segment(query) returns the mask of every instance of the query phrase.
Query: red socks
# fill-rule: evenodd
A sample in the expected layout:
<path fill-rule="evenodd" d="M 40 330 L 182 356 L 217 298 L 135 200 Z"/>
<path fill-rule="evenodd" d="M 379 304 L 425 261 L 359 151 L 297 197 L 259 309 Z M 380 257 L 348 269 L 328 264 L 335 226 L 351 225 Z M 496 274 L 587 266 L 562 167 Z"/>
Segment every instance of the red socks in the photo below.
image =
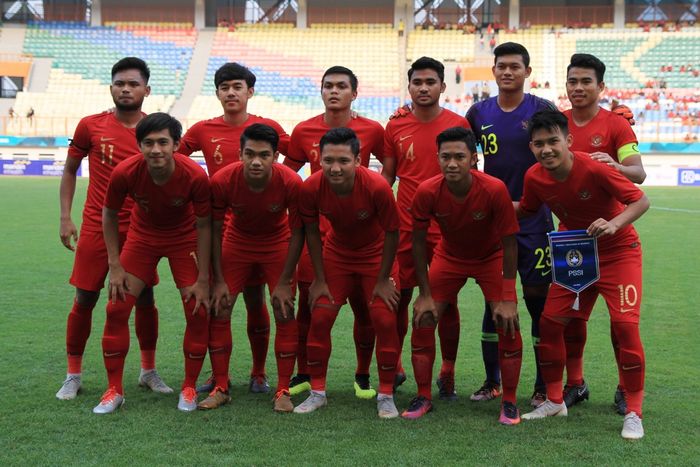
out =
<path fill-rule="evenodd" d="M 360 293 L 350 297 L 349 302 L 354 314 L 353 336 L 356 350 L 357 364 L 356 374 L 369 374 L 375 340 L 375 334 L 369 313 L 369 309 L 365 300 Z"/>
<path fill-rule="evenodd" d="M 286 322 L 276 322 L 276 331 L 274 347 L 278 371 L 278 378 L 277 391 L 285 389 L 289 389 L 290 380 L 293 373 L 297 353 L 298 335 L 297 324 L 295 320 L 291 320 Z"/>
<path fill-rule="evenodd" d="M 460 317 L 458 308 L 454 304 L 450 304 L 441 317 L 438 323 L 437 330 L 440 341 L 443 364 L 440 373 L 454 373 L 454 363 L 457 357 L 460 333 Z"/>
<path fill-rule="evenodd" d="M 196 300 L 192 297 L 186 304 L 183 300 L 186 322 L 186 328 L 183 343 L 183 351 L 185 359 L 185 377 L 182 388 L 189 387 L 194 388 L 206 355 L 209 336 L 209 323 L 207 311 L 202 305 L 193 316 Z"/>
<path fill-rule="evenodd" d="M 313 310 L 311 323 L 308 335 L 307 352 L 307 365 L 308 373 L 311 377 L 311 386 L 314 391 L 325 391 L 327 370 L 331 349 L 331 329 L 337 317 L 338 312 L 336 308 L 329 305 L 329 301 L 324 297 L 317 301 L 316 307 Z M 325 304 L 329 306 L 322 306 Z"/>
<path fill-rule="evenodd" d="M 414 374 L 418 389 L 418 396 L 422 396 L 432 401 L 431 385 L 432 383 L 432 373 L 435 356 L 435 327 L 424 327 L 418 328 L 414 327 L 411 335 L 412 359 Z"/>
<path fill-rule="evenodd" d="M 571 319 L 564 330 L 564 337 L 566 349 L 566 361 L 567 385 L 583 385 L 583 354 L 587 336 L 587 322 L 582 319 Z"/>
<path fill-rule="evenodd" d="M 311 319 L 311 313 L 308 303 L 309 283 L 301 282 L 298 285 L 299 294 L 298 303 L 298 309 L 296 319 L 298 331 L 297 366 L 297 373 L 307 375 L 309 374 L 307 366 L 307 340 Z"/>
<path fill-rule="evenodd" d="M 399 341 L 397 333 L 397 317 L 395 312 L 391 311 L 383 301 L 376 298 L 370 306 L 370 315 L 376 334 L 376 357 L 379 376 L 379 384 L 378 393 L 391 395 L 393 392 L 393 385 L 396 372 L 399 355 Z"/>
<path fill-rule="evenodd" d="M 519 381 L 522 359 L 522 341 L 520 332 L 516 330 L 515 337 L 504 333 L 503 329 L 497 328 L 499 338 L 498 342 L 499 362 L 500 367 L 503 392 L 502 401 L 516 404 L 516 394 Z"/>
<path fill-rule="evenodd" d="M 135 329 L 141 352 L 141 368 L 145 370 L 150 370 L 155 369 L 155 354 L 158 335 L 158 311 L 154 304 L 143 306 L 136 306 L 135 315 Z"/>
<path fill-rule="evenodd" d="M 540 356 L 540 364 L 542 375 L 546 385 L 548 399 L 555 403 L 563 403 L 563 374 L 566 358 L 566 350 L 564 340 L 564 324 L 543 315 L 540 320 L 540 342 L 539 346 Z"/>
<path fill-rule="evenodd" d="M 228 391 L 229 371 L 229 366 L 232 349 L 231 323 L 230 318 L 225 320 L 215 319 L 211 319 L 209 325 L 209 339 L 208 346 L 213 375 L 217 386 L 218 386 Z"/>
<path fill-rule="evenodd" d="M 269 344 L 270 328 L 270 316 L 266 305 L 263 301 L 258 308 L 249 308 L 247 311 L 247 332 L 251 348 L 253 364 L 251 375 L 265 375 L 265 366 Z"/>
<path fill-rule="evenodd" d="M 124 362 L 129 349 L 130 336 L 129 331 L 128 322 L 131 311 L 135 304 L 137 298 L 132 295 L 126 294 L 125 301 L 118 300 L 115 304 L 110 300 L 107 305 L 105 326 L 102 340 L 103 356 L 108 378 L 108 386 L 114 387 L 119 394 L 124 394 L 122 382 L 123 376 Z"/>
<path fill-rule="evenodd" d="M 86 306 L 80 305 L 75 299 L 72 308 L 68 316 L 67 323 L 66 344 L 68 367 L 68 373 L 73 374 L 77 374 L 81 373 L 82 359 L 85 347 L 91 331 L 91 322 L 93 306 Z"/>
<path fill-rule="evenodd" d="M 641 417 L 642 411 L 643 394 L 645 373 L 645 357 L 639 333 L 639 328 L 637 323 L 629 323 L 613 322 L 612 327 L 619 346 L 619 354 L 618 367 L 622 384 L 624 388 L 627 405 L 627 413 L 634 412 Z"/>

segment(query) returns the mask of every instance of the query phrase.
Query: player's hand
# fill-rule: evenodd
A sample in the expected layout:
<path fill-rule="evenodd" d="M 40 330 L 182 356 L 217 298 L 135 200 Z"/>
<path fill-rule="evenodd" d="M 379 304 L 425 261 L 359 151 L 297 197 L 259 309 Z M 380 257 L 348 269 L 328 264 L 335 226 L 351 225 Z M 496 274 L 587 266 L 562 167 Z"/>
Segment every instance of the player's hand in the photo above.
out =
<path fill-rule="evenodd" d="M 634 115 L 632 111 L 628 106 L 623 104 L 620 104 L 611 109 L 611 111 L 623 117 L 629 122 L 631 126 L 635 125 Z"/>
<path fill-rule="evenodd" d="M 433 327 L 437 325 L 438 319 L 438 315 L 437 308 L 431 295 L 426 296 L 419 294 L 414 303 L 413 308 L 413 325 L 415 328 L 424 327 Z"/>
<path fill-rule="evenodd" d="M 288 321 L 294 317 L 295 301 L 295 296 L 292 289 L 292 285 L 289 283 L 284 283 L 280 282 L 274 289 L 270 297 L 273 309 L 276 315 L 279 314 L 283 321 Z"/>
<path fill-rule="evenodd" d="M 197 280 L 192 286 L 186 287 L 184 289 L 183 299 L 186 304 L 194 297 L 196 301 L 192 314 L 194 317 L 202 306 L 208 312 L 210 309 L 209 282 L 207 281 Z"/>
<path fill-rule="evenodd" d="M 394 111 L 394 113 L 389 117 L 390 121 L 392 119 L 404 117 L 412 112 L 412 108 L 411 104 L 405 104 L 405 105 L 401 107 Z"/>
<path fill-rule="evenodd" d="M 590 154 L 592 159 L 605 164 L 619 171 L 621 166 L 608 154 L 603 152 L 595 152 Z"/>
<path fill-rule="evenodd" d="M 515 302 L 505 301 L 500 302 L 496 302 L 492 310 L 493 319 L 497 327 L 503 329 L 505 335 L 509 335 L 514 339 L 516 333 L 519 329 L 519 319 L 517 311 L 517 306 Z"/>
<path fill-rule="evenodd" d="M 309 287 L 309 295 L 308 300 L 310 308 L 313 311 L 316 301 L 323 296 L 325 296 L 330 300 L 331 304 L 335 303 L 327 284 L 325 281 L 314 280 Z"/>
<path fill-rule="evenodd" d="M 618 226 L 602 218 L 599 218 L 592 223 L 587 229 L 587 234 L 594 237 L 598 237 L 606 235 L 614 235 L 618 230 Z"/>
<path fill-rule="evenodd" d="M 62 244 L 68 249 L 75 252 L 75 247 L 72 243 L 71 240 L 77 244 L 78 238 L 78 232 L 76 226 L 70 218 L 68 219 L 61 219 L 59 233 Z"/>
<path fill-rule="evenodd" d="M 219 311 L 229 308 L 232 304 L 232 298 L 226 282 L 223 280 L 216 280 L 213 285 L 210 302 L 213 309 L 214 315 L 218 315 Z"/>
<path fill-rule="evenodd" d="M 397 311 L 400 299 L 400 293 L 397 289 L 394 279 L 390 277 L 383 279 L 378 279 L 376 284 L 372 293 L 372 297 L 370 304 L 372 303 L 375 297 L 382 299 L 387 306 L 393 311 Z"/>
<path fill-rule="evenodd" d="M 128 291 L 127 274 L 121 264 L 109 267 L 109 298 L 114 305 L 119 300 L 124 301 L 126 293 Z"/>

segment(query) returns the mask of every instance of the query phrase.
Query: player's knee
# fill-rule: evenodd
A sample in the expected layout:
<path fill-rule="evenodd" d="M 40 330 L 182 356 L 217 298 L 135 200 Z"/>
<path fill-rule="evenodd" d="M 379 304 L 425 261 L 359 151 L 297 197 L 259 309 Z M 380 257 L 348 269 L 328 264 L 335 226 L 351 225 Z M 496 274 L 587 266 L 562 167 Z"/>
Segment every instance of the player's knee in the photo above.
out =
<path fill-rule="evenodd" d="M 498 338 L 498 346 L 499 352 L 504 353 L 506 358 L 510 358 L 519 357 L 522 350 L 522 338 L 520 333 L 518 330 L 513 337 L 510 333 L 506 333 L 501 329 L 499 329 Z"/>
<path fill-rule="evenodd" d="M 155 302 L 154 299 L 153 287 L 145 287 L 137 298 L 136 305 L 138 307 L 142 307 L 153 306 Z"/>
<path fill-rule="evenodd" d="M 80 307 L 91 308 L 95 306 L 100 294 L 99 292 L 84 290 L 85 289 L 76 288 L 76 292 L 75 299 Z"/>
<path fill-rule="evenodd" d="M 263 306 L 264 302 L 264 289 L 262 285 L 257 285 L 255 286 L 248 286 L 243 289 L 243 296 L 246 307 L 249 313 L 258 311 Z"/>
<path fill-rule="evenodd" d="M 116 303 L 109 301 L 106 308 L 106 318 L 109 325 L 127 325 L 133 304 L 128 302 L 118 300 Z"/>

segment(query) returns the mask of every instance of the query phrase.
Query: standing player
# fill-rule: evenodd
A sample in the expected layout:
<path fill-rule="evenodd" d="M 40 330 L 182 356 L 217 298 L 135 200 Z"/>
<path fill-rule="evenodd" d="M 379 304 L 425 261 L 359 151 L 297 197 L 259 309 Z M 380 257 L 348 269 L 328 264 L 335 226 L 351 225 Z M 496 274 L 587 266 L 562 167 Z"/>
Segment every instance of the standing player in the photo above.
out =
<path fill-rule="evenodd" d="M 447 128 L 458 127 L 469 128 L 469 123 L 462 117 L 440 106 L 439 97 L 445 90 L 443 63 L 428 57 L 421 57 L 413 63 L 408 71 L 408 89 L 412 102 L 412 110 L 400 109 L 388 123 L 385 132 L 383 164 L 382 174 L 392 186 L 399 177 L 397 200 L 401 225 L 397 258 L 399 263 L 401 299 L 397 315 L 400 349 L 408 329 L 408 308 L 413 292 L 413 288 L 417 285 L 412 253 L 412 237 L 413 221 L 410 210 L 415 191 L 421 182 L 440 174 L 440 168 L 435 158 L 436 150 L 435 142 L 437 135 Z M 455 303 L 443 313 L 438 326 L 443 361 L 438 380 L 441 399 L 454 400 L 456 396 L 454 385 L 454 369 L 459 340 L 459 314 Z M 427 258 L 430 263 L 433 249 L 440 239 L 439 228 L 434 224 L 428 229 L 427 242 Z M 399 359 L 397 377 L 397 385 L 405 382 L 405 373 Z"/>
<path fill-rule="evenodd" d="M 599 104 L 601 93 L 605 90 L 604 76 L 606 68 L 604 63 L 591 54 L 573 54 L 567 69 L 566 91 L 573 108 L 564 112 L 568 120 L 569 130 L 573 140 L 571 150 L 589 153 L 593 159 L 613 167 L 632 182 L 642 184 L 646 176 L 643 166 L 636 136 L 628 121 L 617 113 L 603 109 Z M 564 399 L 568 408 L 589 397 L 589 389 L 583 378 L 583 353 L 587 332 L 585 320 L 572 320 L 566 329 L 565 340 L 567 348 L 567 381 L 564 391 Z M 614 399 L 618 412 L 624 416 L 626 409 L 622 386 L 618 386 Z M 611 335 L 616 357 L 619 361 L 619 348 L 614 334 L 611 328 Z"/>
<path fill-rule="evenodd" d="M 187 323 L 184 338 L 185 376 L 177 408 L 188 412 L 197 408 L 195 385 L 207 350 L 209 297 L 209 273 L 211 246 L 210 189 L 206 174 L 197 163 L 185 156 L 176 153 L 181 135 L 181 127 L 179 121 L 164 113 L 154 113 L 141 120 L 136 128 L 136 137 L 142 154 L 128 159 L 115 168 L 110 179 L 103 210 L 103 229 L 110 270 L 109 290 L 110 300 L 107 305 L 105 327 L 102 343 L 104 360 L 108 378 L 108 388 L 93 411 L 98 414 L 113 413 L 124 402 L 122 380 L 124 364 L 129 346 L 128 320 L 137 297 L 146 286 L 152 286 L 155 280 L 157 264 L 162 257 L 168 258 L 175 282 L 181 294 Z M 135 202 L 127 239 L 120 254 L 118 226 L 118 213 L 128 195 Z"/>
<path fill-rule="evenodd" d="M 536 161 L 530 150 L 527 123 L 534 113 L 543 109 L 554 109 L 553 103 L 523 91 L 524 85 L 531 72 L 529 53 L 521 44 L 507 42 L 496 47 L 492 71 L 499 90 L 498 95 L 475 104 L 468 110 L 467 117 L 481 146 L 484 157 L 484 172 L 500 179 L 507 185 L 512 201 L 517 201 L 521 198 L 524 174 Z M 518 241 L 518 267 L 525 303 L 531 318 L 531 333 L 535 350 L 537 373 L 532 401 L 533 406 L 542 403 L 545 390 L 537 360 L 538 325 L 551 279 L 547 233 L 553 229 L 551 215 L 544 206 L 536 215 L 520 221 L 520 230 L 516 237 Z M 489 307 L 486 303 L 482 325 L 482 353 L 486 374 L 486 380 L 483 386 L 471 395 L 471 401 L 489 400 L 500 395 L 500 379 L 498 361 L 498 338 Z"/>
<path fill-rule="evenodd" d="M 371 153 L 381 158 L 383 143 L 384 129 L 378 122 L 359 116 L 353 115 L 352 102 L 357 98 L 358 79 L 350 69 L 340 66 L 335 66 L 326 70 L 322 78 L 321 96 L 325 107 L 324 113 L 298 124 L 293 131 L 290 140 L 288 154 L 283 163 L 297 171 L 308 161 L 312 174 L 320 170 L 319 143 L 322 136 L 332 128 L 346 127 L 354 130 L 360 141 L 361 166 L 368 167 Z M 371 399 L 377 394 L 370 384 L 369 372 L 374 346 L 375 335 L 364 297 L 360 294 L 352 294 L 348 299 L 355 316 L 353 334 L 358 362 L 355 377 L 354 388 L 357 397 Z M 290 391 L 293 395 L 310 389 L 310 379 L 306 365 L 306 348 L 307 336 L 311 318 L 308 302 L 308 288 L 313 279 L 313 271 L 308 253 L 303 255 L 298 268 L 299 292 L 299 306 L 297 320 L 299 331 L 298 373 L 292 380 Z M 322 241 L 328 228 L 327 222 L 322 217 L 320 224 Z"/>
<path fill-rule="evenodd" d="M 593 160 L 589 154 L 569 151 L 573 139 L 568 132 L 567 118 L 558 111 L 542 111 L 531 118 L 529 125 L 532 150 L 539 163 L 527 171 L 522 199 L 517 209 L 519 216 L 535 213 L 546 202 L 561 221 L 560 230 L 585 229 L 590 236 L 597 237 L 600 279 L 579 294 L 579 311 L 571 310 L 576 294 L 555 283 L 550 290 L 542 317 L 540 349 L 543 375 L 547 388 L 547 400 L 522 418 L 529 419 L 568 415 L 563 398 L 562 378 L 566 357 L 564 337 L 566 327 L 571 321 L 588 319 L 598 296 L 602 294 L 608 307 L 613 331 L 619 346 L 618 368 L 624 385 L 627 408 L 621 435 L 627 439 L 638 439 L 644 436 L 641 417 L 644 385 L 645 359 L 639 332 L 639 323 L 642 289 L 642 254 L 638 235 L 631 224 L 649 208 L 649 201 L 643 193 L 617 170 Z"/>
<path fill-rule="evenodd" d="M 261 123 L 271 126 L 280 135 L 279 147 L 281 152 L 286 153 L 289 137 L 276 121 L 247 113 L 247 101 L 253 96 L 256 77 L 249 69 L 237 63 L 226 63 L 217 70 L 214 77 L 217 97 L 220 101 L 224 112 L 222 116 L 198 122 L 190 128 L 183 137 L 180 152 L 188 156 L 197 151 L 203 152 L 210 178 L 226 166 L 240 159 L 240 147 L 239 143 L 242 132 L 251 125 Z M 257 278 L 252 276 L 243 291 L 247 312 L 247 331 L 253 359 L 249 388 L 253 393 L 270 392 L 265 371 L 265 366 L 269 344 L 270 320 L 264 297 L 263 282 L 258 274 Z M 202 392 L 212 391 L 216 385 L 211 379 L 198 389 Z"/>
<path fill-rule="evenodd" d="M 276 162 L 279 137 L 275 129 L 263 124 L 255 124 L 246 128 L 241 136 L 241 161 L 229 165 L 212 177 L 213 241 L 212 249 L 214 280 L 213 298 L 214 312 L 210 322 L 209 351 L 216 386 L 207 398 L 198 404 L 200 409 L 213 409 L 231 400 L 228 392 L 229 366 L 232 345 L 230 317 L 237 296 L 255 271 L 260 270 L 273 298 L 273 308 L 276 324 L 275 349 L 278 372 L 278 382 L 274 405 L 274 411 L 291 412 L 293 407 L 288 389 L 296 358 L 298 334 L 294 317 L 292 284 L 294 273 L 304 242 L 304 234 L 298 212 L 298 196 L 301 180 L 294 171 Z M 232 221 L 222 242 L 222 226 L 228 208 L 233 210 Z M 275 294 L 278 285 L 286 290 L 281 303 L 276 303 Z"/>
<path fill-rule="evenodd" d="M 445 130 L 437 136 L 438 160 L 443 173 L 420 183 L 411 206 L 414 219 L 413 251 L 420 293 L 414 304 L 414 326 L 411 338 L 413 367 L 419 393 L 402 416 L 409 419 L 419 418 L 432 409 L 431 381 L 435 352 L 435 326 L 450 303 L 456 303 L 458 293 L 470 276 L 476 280 L 491 308 L 498 332 L 499 361 L 503 376 L 503 399 L 499 422 L 506 425 L 519 424 L 520 418 L 516 403 L 516 393 L 522 358 L 522 342 L 519 330 L 515 286 L 517 263 L 517 245 L 515 234 L 519 229 L 508 191 L 500 180 L 471 169 L 477 157 L 475 137 L 471 131 L 460 127 Z M 442 237 L 435 249 L 428 273 L 426 239 L 431 220 L 438 222 Z"/>
<path fill-rule="evenodd" d="M 368 306 L 373 326 L 377 336 L 376 355 L 379 378 L 377 404 L 379 418 L 394 418 L 398 416 L 392 393 L 399 353 L 395 311 L 399 300 L 399 294 L 395 286 L 398 271 L 395 262 L 399 223 L 397 209 L 392 190 L 381 176 L 361 166 L 359 139 L 350 128 L 337 128 L 329 131 L 320 139 L 320 146 L 322 171 L 311 175 L 303 184 L 300 196 L 300 212 L 305 223 L 308 247 L 314 270 L 314 279 L 309 290 L 312 318 L 308 338 L 308 368 L 311 374 L 311 394 L 305 401 L 293 410 L 297 413 L 308 413 L 326 405 L 326 376 L 331 350 L 331 330 L 340 308 L 359 283 Z M 320 214 L 329 220 L 330 227 L 323 245 L 319 227 Z"/>
<path fill-rule="evenodd" d="M 77 288 L 74 303 L 68 317 L 66 339 L 68 367 L 67 377 L 56 396 L 59 400 L 74 399 L 81 388 L 82 357 L 91 329 L 92 313 L 108 272 L 107 255 L 102 232 L 102 207 L 110 175 L 114 167 L 121 161 L 138 152 L 134 130 L 138 122 L 144 117 L 141 108 L 144 99 L 151 92 L 148 83 L 150 72 L 145 62 L 139 58 L 128 57 L 116 62 L 111 71 L 112 80 L 110 90 L 115 106 L 115 111 L 92 115 L 82 119 L 77 127 L 69 148 L 60 187 L 60 206 L 61 210 L 60 237 L 65 247 L 75 252 L 74 268 L 69 282 Z M 139 384 L 159 393 L 173 393 L 172 389 L 163 382 L 155 368 L 155 354 L 158 331 L 158 314 L 153 299 L 153 290 L 148 286 L 136 301 L 135 326 L 141 350 L 141 368 Z M 88 190 L 79 238 L 71 216 L 71 211 L 76 184 L 76 175 L 82 160 L 87 155 L 90 171 Z M 124 242 L 129 223 L 129 215 L 132 203 L 127 201 L 119 215 L 120 243 Z M 77 240 L 77 245 L 73 246 L 70 240 Z"/>

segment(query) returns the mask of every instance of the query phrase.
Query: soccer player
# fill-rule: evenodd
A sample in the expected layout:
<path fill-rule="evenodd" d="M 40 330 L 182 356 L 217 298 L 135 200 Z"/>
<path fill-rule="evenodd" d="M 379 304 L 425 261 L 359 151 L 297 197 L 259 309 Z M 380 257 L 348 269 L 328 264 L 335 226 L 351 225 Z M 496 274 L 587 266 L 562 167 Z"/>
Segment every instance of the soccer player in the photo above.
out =
<path fill-rule="evenodd" d="M 226 166 L 240 159 L 240 138 L 243 131 L 252 124 L 261 123 L 273 127 L 280 137 L 279 150 L 285 154 L 290 138 L 276 121 L 250 114 L 247 110 L 248 100 L 253 97 L 256 77 L 249 69 L 237 63 L 226 63 L 217 70 L 214 77 L 217 97 L 220 101 L 224 112 L 222 116 L 198 122 L 189 129 L 184 136 L 180 148 L 182 154 L 188 155 L 202 150 L 210 178 Z M 249 389 L 255 393 L 265 393 L 269 391 L 265 368 L 269 343 L 270 325 L 269 313 L 265 303 L 263 285 L 264 281 L 259 274 L 250 278 L 243 291 L 243 295 L 247 311 L 247 332 L 250 344 L 253 362 L 250 378 Z M 211 377 L 206 383 L 197 389 L 201 392 L 211 392 L 216 385 Z"/>
<path fill-rule="evenodd" d="M 283 163 L 297 171 L 308 162 L 312 173 L 321 170 L 319 151 L 319 141 L 326 132 L 333 128 L 346 127 L 354 130 L 360 141 L 361 166 L 368 167 L 371 153 L 380 158 L 383 148 L 384 129 L 378 122 L 353 114 L 352 103 L 357 97 L 358 79 L 350 69 L 340 66 L 334 66 L 326 70 L 322 78 L 321 95 L 325 108 L 324 113 L 298 124 L 292 132 L 287 156 Z M 369 369 L 373 353 L 375 336 L 365 299 L 357 288 L 358 293 L 350 294 L 349 301 L 355 316 L 353 331 L 357 360 L 354 386 L 356 397 L 370 399 L 376 397 L 376 392 L 370 385 Z M 293 379 L 289 391 L 294 395 L 310 389 L 310 378 L 306 363 L 306 343 L 311 317 L 308 302 L 308 288 L 313 279 L 313 270 L 308 252 L 303 255 L 298 267 L 299 297 L 297 320 L 299 328 L 298 373 Z M 323 240 L 328 227 L 326 221 L 321 217 L 320 229 Z"/>
<path fill-rule="evenodd" d="M 440 174 L 440 167 L 435 157 L 436 151 L 435 143 L 437 135 L 447 128 L 458 127 L 470 128 L 466 119 L 440 106 L 439 99 L 445 88 L 443 64 L 433 58 L 421 57 L 413 63 L 408 71 L 408 90 L 413 104 L 409 111 L 405 107 L 399 110 L 387 124 L 385 134 L 382 174 L 392 186 L 399 177 L 397 200 L 400 219 L 400 238 L 397 257 L 399 263 L 401 299 L 397 315 L 400 349 L 408 329 L 408 307 L 412 297 L 413 289 L 417 284 L 412 253 L 412 239 L 413 221 L 410 210 L 413 197 L 419 184 L 432 177 Z M 442 356 L 442 365 L 437 383 L 440 389 L 440 399 L 456 400 L 454 384 L 454 367 L 458 349 L 460 320 L 457 307 L 455 303 L 444 312 L 438 325 Z M 429 263 L 432 252 L 440 237 L 438 226 L 434 222 L 428 230 L 427 239 L 427 258 Z M 406 381 L 405 373 L 399 359 L 396 380 L 397 386 Z"/>
<path fill-rule="evenodd" d="M 312 313 L 307 346 L 307 367 L 311 375 L 311 392 L 308 398 L 294 409 L 294 413 L 309 413 L 327 404 L 326 389 L 326 374 L 331 351 L 331 330 L 340 309 L 358 283 L 368 304 L 370 316 L 377 337 L 376 356 L 379 379 L 377 402 L 379 418 L 394 418 L 399 416 L 393 397 L 393 386 L 399 354 L 399 350 L 395 311 L 399 301 L 399 293 L 394 285 L 398 274 L 395 257 L 398 240 L 399 219 L 392 189 L 380 175 L 361 166 L 360 143 L 354 131 L 347 128 L 337 128 L 328 131 L 321 139 L 319 145 L 322 170 L 312 175 L 304 182 L 300 195 L 300 212 L 306 228 L 307 243 L 314 270 L 314 279 L 309 289 L 309 297 Z M 323 245 L 319 226 L 320 214 L 331 223 Z"/>
<path fill-rule="evenodd" d="M 467 117 L 482 149 L 485 173 L 500 179 L 507 185 L 512 201 L 517 201 L 521 198 L 524 174 L 536 161 L 530 150 L 527 123 L 534 113 L 543 109 L 554 109 L 553 104 L 546 100 L 524 92 L 524 85 L 531 72 L 529 52 L 520 44 L 508 42 L 495 47 L 492 71 L 498 87 L 498 95 L 475 104 L 468 110 Z M 520 230 L 516 237 L 518 241 L 518 269 L 526 307 L 531 318 L 531 328 L 537 372 L 531 404 L 534 406 L 544 401 L 545 392 L 537 357 L 538 325 L 551 279 L 547 233 L 553 229 L 551 213 L 544 206 L 535 216 L 520 220 Z M 483 401 L 492 399 L 501 395 L 498 359 L 498 338 L 490 308 L 486 303 L 482 325 L 482 355 L 486 372 L 486 379 L 482 387 L 472 394 L 471 401 Z"/>
<path fill-rule="evenodd" d="M 105 198 L 103 212 L 103 230 L 109 265 L 109 300 L 106 310 L 106 320 L 102 343 L 104 360 L 108 378 L 108 388 L 93 411 L 97 414 L 112 413 L 124 402 L 122 380 L 124 364 L 129 346 L 128 320 L 137 297 L 146 286 L 152 286 L 155 280 L 157 264 L 162 257 L 168 258 L 175 282 L 182 296 L 186 325 L 183 346 L 185 361 L 185 376 L 177 408 L 183 411 L 194 411 L 197 406 L 195 386 L 207 350 L 209 297 L 209 276 L 211 240 L 210 189 L 206 173 L 198 164 L 187 157 L 176 153 L 181 136 L 181 124 L 166 113 L 154 113 L 140 120 L 136 128 L 136 137 L 142 154 L 127 159 L 113 170 Z M 128 196 L 135 202 L 126 242 L 120 252 L 118 225 L 118 214 Z"/>
<path fill-rule="evenodd" d="M 612 167 L 634 183 L 642 184 L 646 176 L 643 166 L 636 136 L 628 121 L 617 113 L 604 109 L 599 105 L 600 97 L 605 88 L 604 77 L 606 68 L 604 63 L 593 55 L 578 53 L 573 55 L 567 68 L 566 91 L 573 108 L 564 112 L 567 118 L 572 141 L 571 150 L 589 153 L 593 159 Z M 585 320 L 573 320 L 566 329 L 565 340 L 567 348 L 567 381 L 564 391 L 564 399 L 568 408 L 589 397 L 589 389 L 583 377 L 583 353 L 587 332 Z M 622 386 L 618 386 L 614 399 L 615 405 L 619 413 L 624 415 L 626 411 Z M 611 335 L 616 357 L 619 361 L 619 348 L 611 328 Z"/>
<path fill-rule="evenodd" d="M 214 281 L 212 297 L 214 312 L 210 320 L 209 351 L 216 388 L 197 406 L 201 409 L 213 409 L 230 401 L 228 390 L 229 366 L 232 344 L 230 319 L 235 299 L 255 272 L 260 271 L 271 292 L 276 325 L 275 348 L 278 372 L 278 382 L 274 405 L 274 411 L 291 412 L 293 407 L 288 389 L 291 376 L 293 372 L 297 349 L 297 325 L 294 319 L 294 297 L 292 287 L 294 273 L 304 242 L 304 234 L 298 212 L 298 193 L 302 182 L 296 172 L 277 162 L 279 136 L 275 129 L 265 124 L 253 124 L 245 129 L 241 136 L 241 161 L 230 164 L 212 177 L 213 241 L 212 249 Z M 222 243 L 222 228 L 226 212 L 233 209 L 233 216 Z"/>
<path fill-rule="evenodd" d="M 412 214 L 414 219 L 413 252 L 420 292 L 414 304 L 413 331 L 411 337 L 413 368 L 419 392 L 402 416 L 409 419 L 419 418 L 432 409 L 431 381 L 435 352 L 435 326 L 450 303 L 456 303 L 459 291 L 470 277 L 476 280 L 492 310 L 499 336 L 498 349 L 504 389 L 499 422 L 506 425 L 519 424 L 520 418 L 516 403 L 516 393 L 522 358 L 522 342 L 519 330 L 515 286 L 517 263 L 517 243 L 515 235 L 519 228 L 508 191 L 503 182 L 471 168 L 477 157 L 475 138 L 473 132 L 458 126 L 444 131 L 437 136 L 438 160 L 442 173 L 419 184 L 412 205 Z M 439 224 L 442 237 L 435 249 L 428 273 L 426 240 L 431 219 Z"/>
<path fill-rule="evenodd" d="M 600 279 L 579 294 L 579 311 L 571 310 L 576 294 L 557 284 L 551 286 L 540 325 L 541 339 L 539 346 L 542 372 L 547 388 L 547 400 L 522 418 L 529 419 L 567 415 L 567 408 L 563 399 L 563 371 L 566 360 L 565 329 L 572 321 L 588 319 L 598 295 L 603 295 L 609 310 L 613 332 L 620 348 L 618 366 L 625 390 L 627 409 L 621 434 L 625 439 L 637 439 L 643 437 L 642 415 L 645 363 L 644 353 L 639 333 L 639 321 L 642 291 L 642 255 L 639 237 L 631 224 L 649 208 L 649 202 L 644 193 L 618 171 L 591 158 L 589 154 L 571 151 L 572 138 L 568 131 L 568 119 L 558 111 L 544 111 L 532 116 L 529 125 L 532 150 L 539 163 L 527 171 L 522 199 L 517 207 L 519 216 L 536 213 L 541 205 L 546 203 L 561 221 L 560 230 L 585 229 L 589 235 L 597 238 Z"/>
<path fill-rule="evenodd" d="M 139 58 L 127 57 L 118 61 L 112 68 L 110 90 L 116 110 L 84 117 L 79 123 L 69 147 L 60 187 L 60 237 L 64 246 L 76 254 L 70 282 L 76 289 L 74 303 L 68 316 L 66 339 L 68 369 L 66 378 L 56 397 L 61 400 L 74 399 L 81 388 L 82 357 L 91 329 L 92 313 L 108 273 L 107 255 L 102 232 L 102 208 L 107 187 L 113 168 L 120 162 L 138 152 L 134 128 L 144 115 L 141 110 L 144 98 L 151 92 L 148 83 L 150 72 L 147 64 Z M 158 332 L 158 313 L 153 300 L 153 290 L 147 286 L 136 302 L 135 327 L 141 350 L 141 369 L 138 384 L 159 393 L 173 393 L 172 389 L 164 383 L 155 368 L 155 355 Z M 76 175 L 82 160 L 87 155 L 89 163 L 90 173 L 87 197 L 83 211 L 83 219 L 79 237 L 71 213 L 76 184 Z M 119 214 L 120 243 L 124 242 L 129 223 L 129 216 L 132 204 L 129 200 Z"/>

